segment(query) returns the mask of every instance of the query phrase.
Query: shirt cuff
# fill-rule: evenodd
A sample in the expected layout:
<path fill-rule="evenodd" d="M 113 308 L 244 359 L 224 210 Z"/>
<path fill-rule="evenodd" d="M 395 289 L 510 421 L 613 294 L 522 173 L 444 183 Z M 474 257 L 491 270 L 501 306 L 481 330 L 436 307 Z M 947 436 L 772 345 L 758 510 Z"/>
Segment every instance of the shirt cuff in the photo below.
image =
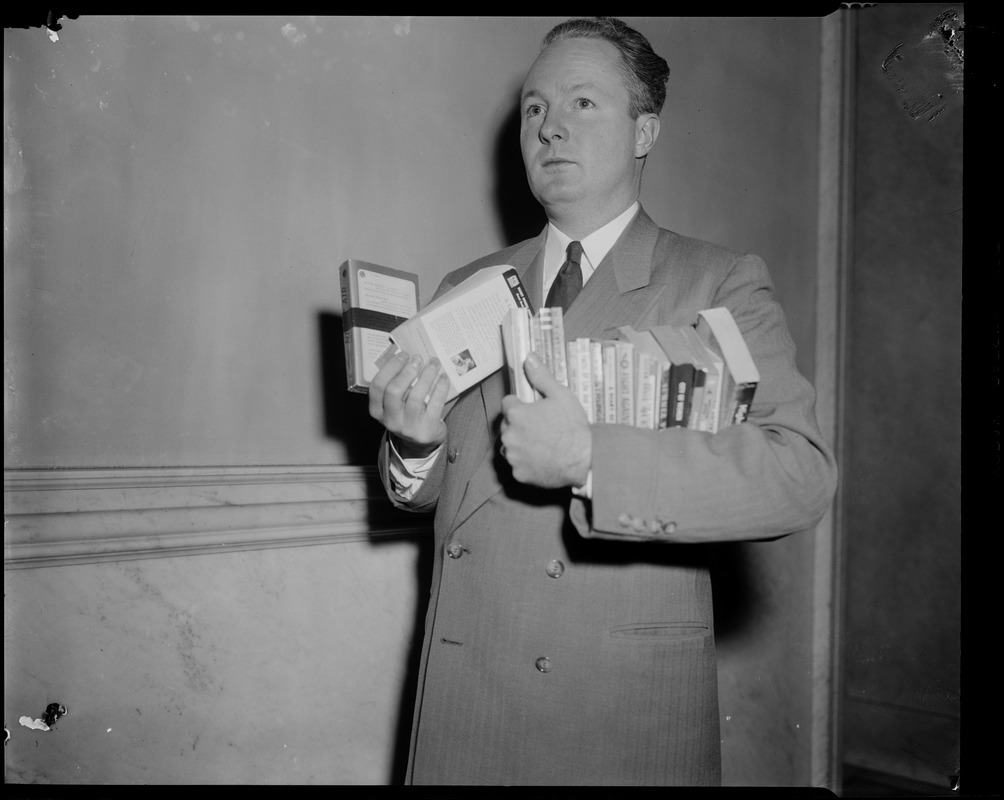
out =
<path fill-rule="evenodd" d="M 395 493 L 403 500 L 411 500 L 420 489 L 432 468 L 443 446 L 441 445 L 428 456 L 420 458 L 403 458 L 398 452 L 393 442 L 393 437 L 388 436 L 389 453 L 388 464 L 388 474 Z"/>

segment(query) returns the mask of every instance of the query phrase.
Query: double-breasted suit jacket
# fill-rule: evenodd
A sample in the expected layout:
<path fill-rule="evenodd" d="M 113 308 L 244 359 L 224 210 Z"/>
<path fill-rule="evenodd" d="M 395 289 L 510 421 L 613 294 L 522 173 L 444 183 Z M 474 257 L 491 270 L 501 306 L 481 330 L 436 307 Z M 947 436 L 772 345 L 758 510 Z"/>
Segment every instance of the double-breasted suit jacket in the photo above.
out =
<path fill-rule="evenodd" d="M 411 502 L 401 502 L 387 480 L 387 441 L 382 444 L 378 465 L 394 503 L 421 512 L 435 509 L 435 556 L 414 720 L 408 779 L 415 784 L 714 784 L 720 782 L 720 745 L 710 576 L 700 543 L 772 538 L 811 527 L 821 518 L 835 491 L 835 465 L 814 420 L 814 391 L 794 366 L 794 347 L 762 260 L 660 229 L 641 209 L 565 314 L 565 337 L 615 338 L 618 326 L 694 325 L 700 309 L 722 305 L 732 310 L 762 375 L 747 421 L 714 435 L 687 429 L 643 430 L 620 425 L 592 425 L 592 501 L 563 490 L 541 490 L 515 482 L 497 445 L 501 400 L 509 392 L 504 369 L 458 398 L 446 417 L 448 436 L 430 474 Z M 506 263 L 517 268 L 536 308 L 540 306 L 545 233 L 450 273 L 439 290 L 444 291 L 485 266 Z"/>

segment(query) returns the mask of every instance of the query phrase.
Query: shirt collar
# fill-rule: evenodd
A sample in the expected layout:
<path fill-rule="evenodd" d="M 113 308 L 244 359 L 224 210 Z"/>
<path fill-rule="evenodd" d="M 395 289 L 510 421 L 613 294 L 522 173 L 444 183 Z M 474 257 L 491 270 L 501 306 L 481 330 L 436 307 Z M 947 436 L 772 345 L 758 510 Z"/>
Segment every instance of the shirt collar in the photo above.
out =
<path fill-rule="evenodd" d="M 580 264 L 583 276 L 583 284 L 587 281 L 639 210 L 639 202 L 635 201 L 630 207 L 617 217 L 579 241 L 583 248 L 583 258 Z M 565 260 L 566 249 L 572 239 L 549 222 L 547 228 L 547 237 L 544 256 L 544 283 L 542 296 L 546 296 L 551 283 Z"/>

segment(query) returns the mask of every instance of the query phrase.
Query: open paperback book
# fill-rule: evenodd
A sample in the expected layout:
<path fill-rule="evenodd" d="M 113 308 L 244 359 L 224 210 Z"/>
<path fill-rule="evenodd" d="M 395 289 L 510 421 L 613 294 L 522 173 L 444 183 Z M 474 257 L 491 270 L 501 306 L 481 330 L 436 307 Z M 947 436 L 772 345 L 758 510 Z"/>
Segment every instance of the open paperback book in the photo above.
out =
<path fill-rule="evenodd" d="M 529 307 L 528 297 L 515 269 L 507 264 L 482 269 L 432 302 L 412 317 L 392 330 L 390 336 L 392 343 L 377 360 L 377 368 L 400 351 L 420 356 L 427 361 L 434 357 L 438 358 L 449 381 L 448 400 L 474 386 L 501 368 L 505 362 L 502 337 L 501 323 L 511 308 Z"/>

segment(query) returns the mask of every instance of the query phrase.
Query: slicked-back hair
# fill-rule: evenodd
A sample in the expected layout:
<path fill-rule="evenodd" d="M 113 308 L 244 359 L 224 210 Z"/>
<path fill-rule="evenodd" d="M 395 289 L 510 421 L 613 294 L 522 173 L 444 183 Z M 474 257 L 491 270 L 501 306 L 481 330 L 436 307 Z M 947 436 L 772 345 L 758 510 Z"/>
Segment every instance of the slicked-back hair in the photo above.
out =
<path fill-rule="evenodd" d="M 612 17 L 573 18 L 557 25 L 542 40 L 541 51 L 557 40 L 580 38 L 592 38 L 608 41 L 618 49 L 622 58 L 622 69 L 628 89 L 630 100 L 629 112 L 634 119 L 645 113 L 660 114 L 666 98 L 666 87 L 670 71 L 666 60 L 655 53 L 646 37 L 620 20 Z"/>

